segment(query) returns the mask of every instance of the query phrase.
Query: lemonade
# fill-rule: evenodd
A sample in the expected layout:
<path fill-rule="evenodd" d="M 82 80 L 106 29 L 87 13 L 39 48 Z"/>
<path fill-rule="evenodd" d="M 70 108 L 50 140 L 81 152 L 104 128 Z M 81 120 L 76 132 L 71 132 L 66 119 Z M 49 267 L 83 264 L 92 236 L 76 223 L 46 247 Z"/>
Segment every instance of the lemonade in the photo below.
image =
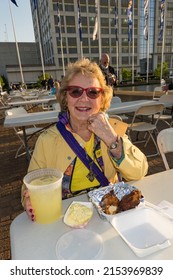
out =
<path fill-rule="evenodd" d="M 60 218 L 61 217 L 62 201 L 62 192 L 61 187 L 62 177 L 62 173 L 60 173 L 56 174 L 56 172 L 51 174 L 50 169 L 41 170 L 35 171 L 34 171 L 26 175 L 24 179 L 24 182 L 28 188 L 30 196 L 32 207 L 34 210 L 36 221 L 37 222 L 42 224 L 46 224 L 54 222 Z M 47 171 L 48 174 L 46 174 L 46 171 L 47 170 L 49 170 L 49 172 Z"/>
<path fill-rule="evenodd" d="M 53 183 L 57 181 L 57 177 L 52 175 L 46 175 L 44 176 L 39 177 L 41 178 L 37 178 L 31 181 L 30 184 L 33 185 L 37 186 L 41 186 Z"/>

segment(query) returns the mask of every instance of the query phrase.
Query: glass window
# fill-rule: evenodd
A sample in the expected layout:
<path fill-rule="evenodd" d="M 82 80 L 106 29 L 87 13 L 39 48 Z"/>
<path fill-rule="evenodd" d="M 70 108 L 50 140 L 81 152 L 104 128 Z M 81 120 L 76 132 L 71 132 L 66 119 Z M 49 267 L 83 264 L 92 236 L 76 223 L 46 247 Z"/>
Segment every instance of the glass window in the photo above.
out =
<path fill-rule="evenodd" d="M 108 27 L 109 25 L 109 18 L 101 18 L 101 27 L 105 27 L 104 26 Z"/>
<path fill-rule="evenodd" d="M 88 46 L 89 45 L 88 38 L 83 38 L 83 46 Z"/>
<path fill-rule="evenodd" d="M 72 34 L 76 33 L 76 28 L 74 27 L 67 27 L 67 31 L 68 33 L 72 33 Z"/>
<path fill-rule="evenodd" d="M 74 26 L 75 25 L 74 16 L 66 16 L 66 23 L 67 25 L 71 25 Z"/>
<path fill-rule="evenodd" d="M 66 5 L 65 6 L 65 11 L 74 11 L 74 5 L 68 5 L 70 4 Z"/>
<path fill-rule="evenodd" d="M 87 48 L 83 47 L 83 53 L 86 53 L 84 54 L 89 53 L 89 48 Z"/>
<path fill-rule="evenodd" d="M 109 38 L 103 38 L 102 41 L 102 46 L 109 46 L 110 45 L 109 40 Z"/>
<path fill-rule="evenodd" d="M 71 46 L 75 46 L 76 48 L 77 43 L 76 39 L 77 41 L 77 39 L 73 37 L 71 38 L 66 39 L 68 40 L 68 45 Z"/>
<path fill-rule="evenodd" d="M 122 65 L 128 65 L 129 63 L 129 57 L 122 57 Z"/>
<path fill-rule="evenodd" d="M 104 34 L 109 34 L 109 28 L 101 28 L 101 33 Z"/>
<path fill-rule="evenodd" d="M 77 48 L 75 48 L 69 47 L 69 53 L 72 54 L 76 54 L 77 52 Z"/>

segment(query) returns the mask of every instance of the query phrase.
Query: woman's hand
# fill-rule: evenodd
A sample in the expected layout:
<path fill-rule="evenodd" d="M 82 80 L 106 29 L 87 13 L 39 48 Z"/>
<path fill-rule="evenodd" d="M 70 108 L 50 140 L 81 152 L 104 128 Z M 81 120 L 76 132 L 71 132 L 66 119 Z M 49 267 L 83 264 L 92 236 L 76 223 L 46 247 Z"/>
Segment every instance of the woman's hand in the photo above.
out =
<path fill-rule="evenodd" d="M 117 159 L 121 158 L 122 152 L 122 142 L 120 138 L 116 133 L 110 124 L 108 120 L 107 116 L 104 112 L 100 112 L 97 114 L 95 114 L 89 117 L 88 120 L 88 129 L 98 136 L 108 147 L 108 149 L 113 142 L 117 142 L 117 148 L 113 150 L 113 154 Z"/>
<path fill-rule="evenodd" d="M 95 114 L 93 115 L 88 118 L 88 129 L 98 136 L 100 139 L 104 141 L 107 146 L 108 146 L 114 141 L 117 139 L 117 135 L 116 133 L 110 124 L 107 116 L 104 112 L 99 112 L 101 113 Z"/>
<path fill-rule="evenodd" d="M 32 207 L 29 194 L 28 190 L 25 190 L 24 193 L 24 208 L 30 220 L 31 219 L 33 221 L 35 221 L 35 217 L 33 208 Z"/>

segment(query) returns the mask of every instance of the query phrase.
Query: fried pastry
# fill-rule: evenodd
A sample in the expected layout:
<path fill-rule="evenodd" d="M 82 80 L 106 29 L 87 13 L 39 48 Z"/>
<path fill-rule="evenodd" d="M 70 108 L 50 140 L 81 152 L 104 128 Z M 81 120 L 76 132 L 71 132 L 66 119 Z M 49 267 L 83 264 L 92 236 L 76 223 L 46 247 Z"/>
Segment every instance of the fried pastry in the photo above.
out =
<path fill-rule="evenodd" d="M 130 194 L 125 195 L 120 201 L 118 207 L 117 212 L 120 212 L 128 210 L 136 207 L 140 202 L 140 200 L 142 197 L 141 191 L 137 190 L 133 190 Z"/>
<path fill-rule="evenodd" d="M 111 191 L 103 196 L 101 201 L 100 204 L 100 205 L 105 213 L 107 214 L 111 214 L 111 215 L 116 213 L 118 208 L 119 200 L 114 193 L 114 192 L 112 189 Z"/>
<path fill-rule="evenodd" d="M 103 196 L 100 202 L 100 205 L 104 213 L 107 214 L 111 215 L 134 208 L 140 203 L 140 199 L 143 197 L 140 190 L 133 190 L 129 193 L 131 194 L 124 195 L 121 200 L 118 199 L 113 190 L 111 190 L 111 191 Z"/>

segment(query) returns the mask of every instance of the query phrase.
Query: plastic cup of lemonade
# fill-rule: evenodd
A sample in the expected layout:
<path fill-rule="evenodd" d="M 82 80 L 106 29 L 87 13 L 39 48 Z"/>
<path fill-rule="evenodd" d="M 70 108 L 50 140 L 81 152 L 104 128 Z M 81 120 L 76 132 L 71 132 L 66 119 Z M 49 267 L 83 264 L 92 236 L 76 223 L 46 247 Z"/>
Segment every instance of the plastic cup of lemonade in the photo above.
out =
<path fill-rule="evenodd" d="M 34 211 L 36 222 L 42 224 L 46 224 L 53 223 L 61 217 L 62 213 L 62 183 L 63 173 L 55 169 L 39 169 L 29 173 L 24 177 L 23 181 L 27 188 L 28 188 L 32 207 Z"/>

